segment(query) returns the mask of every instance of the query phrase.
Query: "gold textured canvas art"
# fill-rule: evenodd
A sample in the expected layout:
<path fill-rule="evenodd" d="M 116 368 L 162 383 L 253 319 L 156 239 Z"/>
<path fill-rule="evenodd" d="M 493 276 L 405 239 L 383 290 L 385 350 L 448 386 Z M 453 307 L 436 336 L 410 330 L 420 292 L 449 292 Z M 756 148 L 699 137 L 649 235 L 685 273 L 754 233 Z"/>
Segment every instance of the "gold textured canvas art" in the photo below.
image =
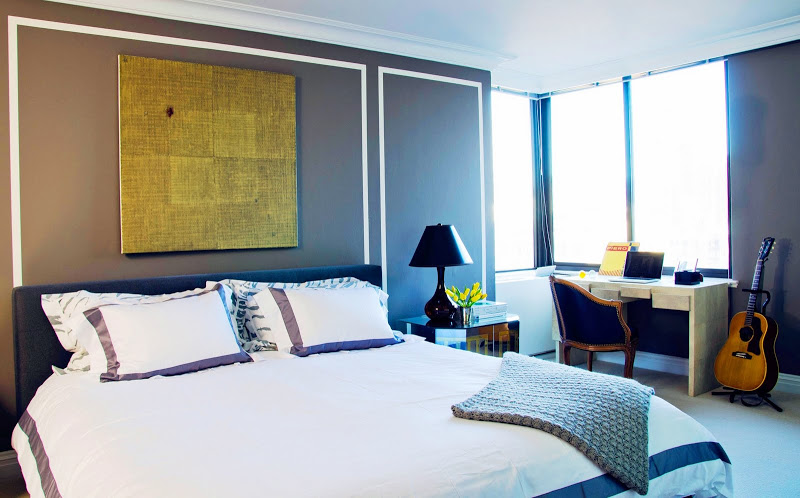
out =
<path fill-rule="evenodd" d="M 132 253 L 282 247 L 297 247 L 296 118 L 294 76 L 261 71 L 119 55 L 120 180 L 122 253 Z"/>

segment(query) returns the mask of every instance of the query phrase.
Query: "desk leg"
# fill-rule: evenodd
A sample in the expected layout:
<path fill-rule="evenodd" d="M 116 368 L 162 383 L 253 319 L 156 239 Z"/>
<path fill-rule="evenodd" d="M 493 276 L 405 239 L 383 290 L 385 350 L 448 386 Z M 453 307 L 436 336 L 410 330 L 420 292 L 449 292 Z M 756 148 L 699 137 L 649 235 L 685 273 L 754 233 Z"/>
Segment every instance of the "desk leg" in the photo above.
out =
<path fill-rule="evenodd" d="M 716 356 L 726 341 L 728 330 L 728 287 L 723 285 L 704 287 L 695 289 L 689 313 L 689 379 L 688 394 L 695 397 L 719 386 L 713 371 Z"/>
<path fill-rule="evenodd" d="M 551 338 L 555 341 L 554 344 L 556 363 L 562 363 L 562 357 L 560 343 L 560 336 L 558 324 L 558 318 L 554 303 L 551 299 Z"/>

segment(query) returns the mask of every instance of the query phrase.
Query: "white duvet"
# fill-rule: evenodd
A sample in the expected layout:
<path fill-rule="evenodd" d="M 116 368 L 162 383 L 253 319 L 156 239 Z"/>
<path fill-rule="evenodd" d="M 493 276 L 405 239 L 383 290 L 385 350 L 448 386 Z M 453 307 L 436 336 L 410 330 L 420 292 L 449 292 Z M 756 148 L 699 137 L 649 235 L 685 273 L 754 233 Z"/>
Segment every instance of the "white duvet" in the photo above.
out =
<path fill-rule="evenodd" d="M 95 374 L 54 375 L 42 385 L 29 407 L 59 493 L 66 497 L 401 496 L 535 496 L 557 490 L 575 494 L 571 484 L 590 480 L 604 473 L 576 449 L 550 434 L 524 427 L 454 418 L 450 407 L 482 389 L 498 372 L 501 360 L 420 341 L 365 351 L 330 353 L 300 359 L 279 353 L 257 353 L 256 362 L 223 367 L 184 375 L 123 382 L 99 383 Z M 731 496 L 731 465 L 715 459 L 680 467 L 652 480 L 649 496 Z M 696 442 L 716 441 L 704 427 L 662 399 L 653 396 L 650 414 L 650 455 Z M 31 496 L 44 496 L 39 471 L 26 434 L 17 425 L 12 438 Z M 630 490 L 622 496 L 639 496 Z"/>

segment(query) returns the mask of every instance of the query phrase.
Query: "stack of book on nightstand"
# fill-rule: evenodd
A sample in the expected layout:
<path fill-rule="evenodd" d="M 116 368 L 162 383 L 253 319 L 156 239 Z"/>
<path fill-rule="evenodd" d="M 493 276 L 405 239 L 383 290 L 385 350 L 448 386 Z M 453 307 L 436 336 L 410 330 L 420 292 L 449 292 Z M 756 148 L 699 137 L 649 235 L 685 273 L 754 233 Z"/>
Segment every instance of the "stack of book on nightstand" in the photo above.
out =
<path fill-rule="evenodd" d="M 475 303 L 472 308 L 473 319 L 479 321 L 506 317 L 507 311 L 507 303 L 484 300 Z"/>

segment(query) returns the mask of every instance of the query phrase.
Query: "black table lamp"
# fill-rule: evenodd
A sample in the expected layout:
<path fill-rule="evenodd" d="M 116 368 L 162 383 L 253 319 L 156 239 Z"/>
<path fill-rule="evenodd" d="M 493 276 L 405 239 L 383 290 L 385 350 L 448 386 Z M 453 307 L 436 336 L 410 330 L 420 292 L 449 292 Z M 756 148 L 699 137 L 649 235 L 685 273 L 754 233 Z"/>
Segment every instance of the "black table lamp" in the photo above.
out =
<path fill-rule="evenodd" d="M 474 263 L 471 258 L 456 230 L 452 225 L 439 225 L 427 226 L 424 231 L 409 265 L 413 267 L 436 267 L 438 274 L 438 282 L 434 296 L 425 304 L 425 313 L 432 321 L 443 321 L 450 320 L 456 309 L 445 292 L 444 279 L 444 267 L 465 265 Z"/>

